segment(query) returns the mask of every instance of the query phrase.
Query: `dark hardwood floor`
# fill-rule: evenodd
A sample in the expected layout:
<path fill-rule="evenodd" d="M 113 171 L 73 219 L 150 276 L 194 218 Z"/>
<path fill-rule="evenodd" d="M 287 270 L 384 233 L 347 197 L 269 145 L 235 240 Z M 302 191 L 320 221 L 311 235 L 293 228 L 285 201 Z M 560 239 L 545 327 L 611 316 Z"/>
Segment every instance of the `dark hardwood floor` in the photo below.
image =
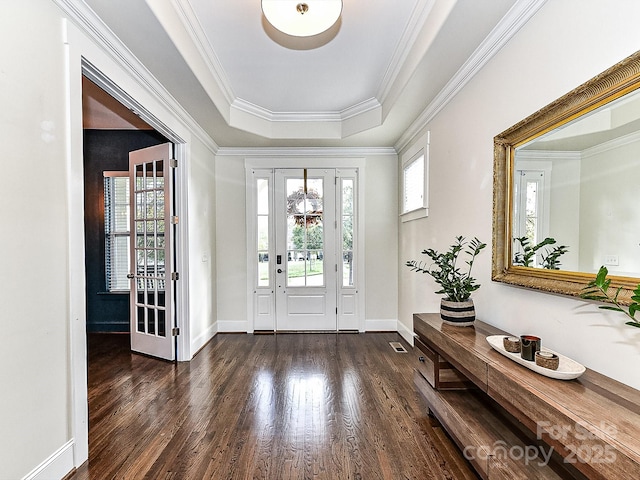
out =
<path fill-rule="evenodd" d="M 427 417 L 426 409 L 415 391 L 412 378 L 414 355 L 406 344 L 409 354 L 395 353 L 388 342 L 403 340 L 395 333 L 371 333 L 363 334 L 285 334 L 271 335 L 219 334 L 189 363 L 171 364 L 129 352 L 128 335 L 89 335 L 89 462 L 78 469 L 71 479 L 365 479 L 477 479 L 444 431 Z"/>

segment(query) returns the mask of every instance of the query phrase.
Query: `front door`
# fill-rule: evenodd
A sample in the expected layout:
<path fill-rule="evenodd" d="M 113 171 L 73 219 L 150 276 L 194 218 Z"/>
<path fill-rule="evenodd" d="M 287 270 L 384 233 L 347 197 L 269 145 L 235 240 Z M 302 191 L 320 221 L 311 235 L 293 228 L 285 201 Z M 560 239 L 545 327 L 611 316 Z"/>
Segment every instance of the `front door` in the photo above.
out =
<path fill-rule="evenodd" d="M 276 329 L 280 331 L 337 330 L 337 287 L 335 179 L 335 169 L 282 169 L 275 172 L 275 247 L 276 261 L 272 263 L 275 270 Z"/>
<path fill-rule="evenodd" d="M 172 276 L 174 261 L 172 237 L 173 173 L 170 163 L 172 145 L 168 143 L 130 152 L 129 160 L 130 210 L 130 234 L 131 270 L 129 276 L 131 281 L 130 296 L 130 317 L 131 349 L 137 352 L 169 360 L 175 360 L 175 343 L 173 335 L 173 313 Z"/>

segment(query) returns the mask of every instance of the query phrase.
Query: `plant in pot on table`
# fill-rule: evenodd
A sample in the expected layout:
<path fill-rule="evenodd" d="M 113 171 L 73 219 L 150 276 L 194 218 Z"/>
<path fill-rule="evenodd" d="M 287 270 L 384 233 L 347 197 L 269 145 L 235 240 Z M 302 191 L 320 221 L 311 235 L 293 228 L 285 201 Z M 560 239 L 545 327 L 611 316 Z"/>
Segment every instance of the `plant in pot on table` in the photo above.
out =
<path fill-rule="evenodd" d="M 463 236 L 458 236 L 447 252 L 441 253 L 431 249 L 426 249 L 421 252 L 430 258 L 431 262 L 412 260 L 405 263 L 413 271 L 420 273 L 428 273 L 442 288 L 434 293 L 439 294 L 444 294 L 445 298 L 441 299 L 441 317 L 444 323 L 459 326 L 468 326 L 473 324 L 475 320 L 475 310 L 473 301 L 470 297 L 472 292 L 480 287 L 475 278 L 471 277 L 472 268 L 476 257 L 487 245 L 476 238 L 468 241 Z M 464 270 L 458 265 L 459 257 L 463 252 L 467 258 L 465 262 L 467 266 Z"/>
<path fill-rule="evenodd" d="M 635 318 L 635 314 L 640 311 L 640 284 L 632 291 L 631 302 L 626 307 L 620 303 L 619 296 L 622 290 L 622 287 L 615 289 L 615 293 L 611 294 L 610 288 L 612 280 L 608 277 L 608 270 L 605 266 L 601 266 L 594 280 L 589 283 L 584 289 L 580 296 L 585 299 L 611 303 L 612 305 L 602 305 L 598 308 L 621 312 L 631 320 L 625 323 L 630 326 L 640 328 L 640 320 Z"/>

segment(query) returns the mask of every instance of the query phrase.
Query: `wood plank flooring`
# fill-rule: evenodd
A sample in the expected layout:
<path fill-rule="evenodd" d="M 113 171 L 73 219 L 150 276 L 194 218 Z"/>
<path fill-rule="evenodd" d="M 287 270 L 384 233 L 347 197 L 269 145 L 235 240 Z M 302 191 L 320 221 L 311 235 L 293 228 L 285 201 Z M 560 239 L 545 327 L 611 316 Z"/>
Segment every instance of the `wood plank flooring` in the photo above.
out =
<path fill-rule="evenodd" d="M 271 335 L 219 334 L 189 363 L 171 364 L 129 352 L 128 335 L 89 335 L 89 460 L 70 479 L 316 479 L 477 479 L 473 472 L 441 428 L 427 417 L 426 409 L 417 395 L 412 379 L 414 354 L 396 333 L 371 333 L 363 334 L 283 334 Z M 389 341 L 402 341 L 409 353 L 395 353 Z"/>

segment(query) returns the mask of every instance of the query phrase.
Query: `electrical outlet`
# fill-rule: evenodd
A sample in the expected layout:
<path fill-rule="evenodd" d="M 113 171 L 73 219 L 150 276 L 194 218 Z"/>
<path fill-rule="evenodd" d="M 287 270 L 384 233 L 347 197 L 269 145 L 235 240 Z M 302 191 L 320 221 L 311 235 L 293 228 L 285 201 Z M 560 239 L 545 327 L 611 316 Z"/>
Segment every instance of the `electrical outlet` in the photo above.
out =
<path fill-rule="evenodd" d="M 619 259 L 617 255 L 606 255 L 604 258 L 604 264 L 608 266 L 618 266 L 619 264 Z"/>

